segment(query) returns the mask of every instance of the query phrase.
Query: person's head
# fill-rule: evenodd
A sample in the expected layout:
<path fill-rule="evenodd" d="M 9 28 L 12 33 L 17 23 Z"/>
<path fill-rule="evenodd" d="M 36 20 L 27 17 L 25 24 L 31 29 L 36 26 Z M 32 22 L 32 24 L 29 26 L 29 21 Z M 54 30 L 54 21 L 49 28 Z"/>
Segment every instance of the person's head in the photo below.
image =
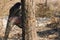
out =
<path fill-rule="evenodd" d="M 18 2 L 13 6 L 11 7 L 9 12 L 9 14 L 10 12 L 9 17 L 11 16 L 14 16 L 16 12 L 20 9 L 21 4 L 22 3 Z"/>
<path fill-rule="evenodd" d="M 18 1 L 13 7 L 14 9 L 15 7 L 15 9 L 20 7 L 21 5 L 20 1 L 19 3 Z"/>

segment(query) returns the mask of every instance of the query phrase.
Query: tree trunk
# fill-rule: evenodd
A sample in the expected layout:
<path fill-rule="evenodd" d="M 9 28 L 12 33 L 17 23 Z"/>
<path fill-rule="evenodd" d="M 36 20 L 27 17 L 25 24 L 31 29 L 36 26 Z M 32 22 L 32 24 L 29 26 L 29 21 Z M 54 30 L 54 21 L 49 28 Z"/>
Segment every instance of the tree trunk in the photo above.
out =
<path fill-rule="evenodd" d="M 23 26 L 22 30 L 23 32 L 23 36 L 26 37 L 22 39 L 24 40 L 38 40 L 37 37 L 36 26 L 35 28 L 36 24 L 35 19 L 36 21 L 35 14 L 35 4 L 34 0 L 21 0 L 22 4 L 22 15 L 23 19 L 22 23 L 23 21 Z M 25 10 L 25 11 L 24 12 L 24 10 Z"/>

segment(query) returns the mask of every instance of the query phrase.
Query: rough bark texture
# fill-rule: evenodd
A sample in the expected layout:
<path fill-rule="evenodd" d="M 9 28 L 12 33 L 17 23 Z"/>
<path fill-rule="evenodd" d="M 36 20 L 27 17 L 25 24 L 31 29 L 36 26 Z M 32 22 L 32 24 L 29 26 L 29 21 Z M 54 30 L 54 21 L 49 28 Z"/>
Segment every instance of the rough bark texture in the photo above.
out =
<path fill-rule="evenodd" d="M 25 11 L 26 9 L 25 13 L 26 17 L 25 24 L 25 40 L 38 40 L 37 37 L 37 35 L 35 25 L 36 25 L 35 18 L 35 4 L 34 0 L 25 0 Z"/>

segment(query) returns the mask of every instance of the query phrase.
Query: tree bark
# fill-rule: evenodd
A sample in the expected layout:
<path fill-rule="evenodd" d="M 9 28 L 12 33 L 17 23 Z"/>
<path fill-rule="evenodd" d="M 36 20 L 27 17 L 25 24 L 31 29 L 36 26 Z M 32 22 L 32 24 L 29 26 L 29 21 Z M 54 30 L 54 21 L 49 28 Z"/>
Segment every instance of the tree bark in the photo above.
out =
<path fill-rule="evenodd" d="M 34 0 L 21 0 L 22 2 L 22 12 L 23 22 L 22 20 L 23 24 L 23 28 L 22 29 L 24 38 L 22 39 L 25 40 L 38 40 L 37 36 L 36 27 L 35 28 L 36 24 L 35 19 L 36 21 L 35 14 L 35 4 Z M 25 11 L 24 12 L 24 10 L 25 10 Z"/>

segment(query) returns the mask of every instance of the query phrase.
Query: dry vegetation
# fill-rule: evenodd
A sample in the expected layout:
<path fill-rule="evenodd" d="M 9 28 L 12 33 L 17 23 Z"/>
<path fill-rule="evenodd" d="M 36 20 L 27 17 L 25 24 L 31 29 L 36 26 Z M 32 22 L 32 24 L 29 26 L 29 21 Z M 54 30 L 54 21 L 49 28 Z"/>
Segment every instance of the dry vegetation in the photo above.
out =
<path fill-rule="evenodd" d="M 60 36 L 59 35 L 60 31 L 59 33 L 60 29 L 59 31 L 60 27 L 60 21 L 57 21 L 60 20 L 60 2 L 59 4 L 60 1 L 59 0 L 55 1 L 57 0 L 49 0 L 51 1 L 47 0 L 47 4 L 43 3 L 43 4 L 40 3 L 36 4 L 36 17 L 40 17 L 44 18 L 45 17 L 52 18 L 54 20 L 52 21 L 51 19 L 52 23 L 50 24 L 47 25 L 49 26 L 41 27 L 40 28 L 40 32 L 38 32 L 38 36 L 40 36 L 40 40 L 60 40 L 60 37 L 59 39 Z M 57 19 L 57 20 L 55 19 L 56 17 Z M 43 31 L 41 31 L 42 29 Z M 55 20 L 56 20 L 56 21 L 55 22 Z M 38 27 L 38 29 L 39 29 L 39 28 Z M 54 28 L 55 28 L 55 29 L 54 30 Z M 43 29 L 44 29 L 45 30 L 43 30 Z"/>
<path fill-rule="evenodd" d="M 50 18 L 51 17 L 51 18 L 55 18 L 56 16 L 60 16 L 60 0 L 54 1 L 51 0 L 50 1 L 48 0 L 47 6 L 45 6 L 45 4 L 40 4 L 38 0 L 38 3 L 36 4 L 36 17 L 49 17 Z M 6 0 L 5 2 L 4 0 L 1 0 L 0 3 L 1 5 L 0 5 L 0 19 L 2 20 L 0 21 L 0 37 L 4 37 L 5 28 L 3 27 L 4 25 L 3 25 L 4 22 L 3 22 L 3 19 L 6 15 L 9 15 L 9 10 L 16 2 L 19 2 L 20 0 L 18 0 L 16 1 L 16 0 L 12 0 L 12 1 L 9 0 L 9 1 Z M 46 38 L 47 40 L 52 39 L 52 40 L 60 40 L 55 38 L 59 38 L 60 36 L 59 36 L 60 30 L 58 29 L 58 31 L 55 32 L 55 31 L 52 32 L 51 30 L 52 30 L 52 28 L 56 27 L 57 28 L 56 26 L 57 24 L 56 24 L 56 21 L 54 21 L 55 19 L 52 22 L 54 22 L 52 24 L 54 24 L 55 23 L 55 26 L 53 25 L 54 27 L 51 27 L 51 25 L 48 27 L 47 26 L 43 28 L 47 28 L 47 29 L 50 28 L 51 30 L 50 30 L 51 32 L 50 33 L 48 33 L 49 30 L 45 30 L 43 32 L 39 32 L 42 33 L 43 35 L 40 34 L 40 36 L 42 36 L 42 37 L 39 37 L 41 40 L 45 40 Z M 11 31 L 9 36 L 10 38 L 15 37 L 15 38 L 18 37 L 19 38 L 21 36 L 22 30 L 16 26 L 12 28 L 11 32 Z M 60 27 L 60 25 L 58 25 L 58 28 Z M 60 21 L 59 21 L 60 24 Z M 44 33 L 46 33 L 44 34 Z M 50 33 L 52 33 L 50 34 Z M 50 38 L 48 39 L 48 38 Z M 42 2 L 43 2 L 43 1 Z M 47 32 L 47 33 L 46 32 Z M 47 36 L 46 35 L 47 35 Z"/>
<path fill-rule="evenodd" d="M 49 0 L 47 0 L 47 3 L 41 3 L 43 4 L 40 3 L 36 4 L 36 14 L 37 12 L 36 16 L 45 17 L 51 17 L 56 15 L 56 13 L 60 14 L 60 7 L 59 9 L 60 5 L 59 1 L 60 2 L 59 0 L 58 1 L 54 1 L 50 0 L 50 3 Z"/>

